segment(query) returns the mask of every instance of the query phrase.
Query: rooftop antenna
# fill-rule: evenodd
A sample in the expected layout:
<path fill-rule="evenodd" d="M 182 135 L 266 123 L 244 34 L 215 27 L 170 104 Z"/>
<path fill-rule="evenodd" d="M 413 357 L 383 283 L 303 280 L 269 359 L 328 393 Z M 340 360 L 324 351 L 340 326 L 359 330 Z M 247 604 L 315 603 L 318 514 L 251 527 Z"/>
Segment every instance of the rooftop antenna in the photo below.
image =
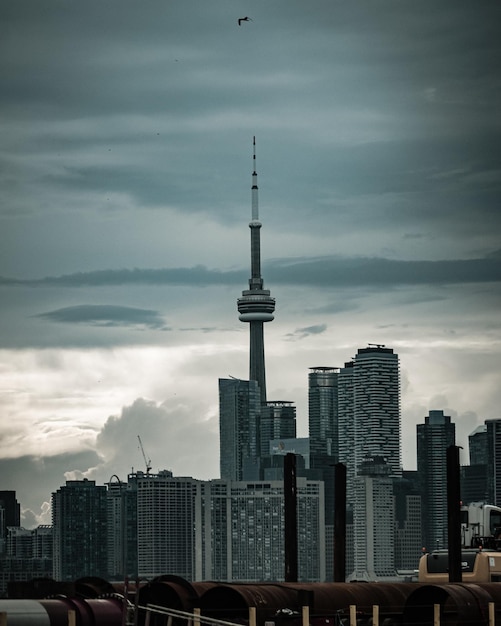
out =
<path fill-rule="evenodd" d="M 145 464 L 146 468 L 146 472 L 147 476 L 150 473 L 151 469 L 151 459 L 147 459 L 141 439 L 141 438 L 138 434 L 137 438 L 138 437 L 139 444 Z"/>

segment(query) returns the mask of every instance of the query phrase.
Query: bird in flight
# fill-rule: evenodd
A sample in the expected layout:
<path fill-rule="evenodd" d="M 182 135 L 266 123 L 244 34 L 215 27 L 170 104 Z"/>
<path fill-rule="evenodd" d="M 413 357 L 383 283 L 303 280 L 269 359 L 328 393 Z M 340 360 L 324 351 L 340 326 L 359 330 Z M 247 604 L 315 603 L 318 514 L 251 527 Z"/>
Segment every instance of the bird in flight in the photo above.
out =
<path fill-rule="evenodd" d="M 250 17 L 246 16 L 247 17 L 239 18 L 238 21 L 238 25 L 241 26 L 241 23 L 244 21 L 253 21 Z"/>

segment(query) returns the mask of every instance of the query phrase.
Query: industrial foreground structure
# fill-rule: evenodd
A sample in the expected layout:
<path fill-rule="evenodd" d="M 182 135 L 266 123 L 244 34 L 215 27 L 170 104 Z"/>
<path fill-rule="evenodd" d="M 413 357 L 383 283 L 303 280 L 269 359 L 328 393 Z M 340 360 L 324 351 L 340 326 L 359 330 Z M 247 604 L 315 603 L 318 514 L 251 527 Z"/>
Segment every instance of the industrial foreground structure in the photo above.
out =
<path fill-rule="evenodd" d="M 191 582 L 179 577 L 167 575 L 151 581 L 124 586 L 111 583 L 98 578 L 78 580 L 72 585 L 46 581 L 12 589 L 12 599 L 0 601 L 0 618 L 10 626 L 67 626 L 71 624 L 90 626 L 162 626 L 173 623 L 178 625 L 243 626 L 373 626 L 496 626 L 501 618 L 501 585 L 495 583 L 470 585 L 458 583 L 421 585 L 416 583 L 307 583 L 300 585 L 292 583 L 240 584 L 209 582 Z"/>

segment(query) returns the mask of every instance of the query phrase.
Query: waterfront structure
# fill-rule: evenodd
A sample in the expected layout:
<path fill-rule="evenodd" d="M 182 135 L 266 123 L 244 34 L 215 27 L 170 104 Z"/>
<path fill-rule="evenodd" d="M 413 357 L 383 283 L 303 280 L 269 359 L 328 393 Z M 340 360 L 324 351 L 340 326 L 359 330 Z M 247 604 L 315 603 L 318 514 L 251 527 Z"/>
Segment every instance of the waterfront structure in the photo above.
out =
<path fill-rule="evenodd" d="M 442 410 L 430 410 L 423 424 L 417 424 L 417 469 L 421 483 L 423 534 L 423 546 L 429 550 L 446 548 L 448 544 L 447 501 L 447 466 L 446 455 L 448 446 L 455 445 L 455 425 L 451 420 L 451 416 L 446 416 Z"/>
<path fill-rule="evenodd" d="M 107 577 L 107 495 L 105 486 L 96 486 L 95 481 L 85 479 L 66 481 L 66 485 L 59 488 L 52 496 L 53 554 L 53 578 L 62 581 L 71 581 L 87 576 Z"/>
<path fill-rule="evenodd" d="M 284 504 L 284 489 L 282 480 L 250 482 L 237 482 L 217 480 L 204 483 L 204 535 L 206 542 L 204 551 L 206 555 L 205 571 L 208 579 L 232 582 L 270 582 L 283 581 L 285 577 Z M 323 483 L 319 481 L 309 481 L 304 478 L 297 478 L 298 562 L 298 577 L 300 581 L 316 582 L 325 580 L 325 548 Z"/>
<path fill-rule="evenodd" d="M 251 276 L 249 280 L 249 289 L 244 290 L 237 303 L 240 321 L 249 323 L 250 333 L 249 380 L 257 381 L 261 395 L 261 401 L 264 405 L 267 399 L 266 386 L 264 347 L 264 323 L 274 320 L 275 300 L 270 294 L 270 290 L 264 289 L 264 284 L 261 272 L 260 235 L 261 223 L 259 219 L 257 174 L 256 161 L 256 144 L 254 136 L 253 143 L 253 166 L 251 196 L 252 209 L 251 218 L 249 225 L 251 237 Z"/>
<path fill-rule="evenodd" d="M 229 379 L 219 379 L 219 413 L 220 443 L 220 475 L 222 479 L 229 480 L 259 479 L 260 469 L 259 456 L 260 446 L 259 423 L 261 411 L 261 397 L 258 382 L 254 380 L 242 380 L 231 378 Z"/>

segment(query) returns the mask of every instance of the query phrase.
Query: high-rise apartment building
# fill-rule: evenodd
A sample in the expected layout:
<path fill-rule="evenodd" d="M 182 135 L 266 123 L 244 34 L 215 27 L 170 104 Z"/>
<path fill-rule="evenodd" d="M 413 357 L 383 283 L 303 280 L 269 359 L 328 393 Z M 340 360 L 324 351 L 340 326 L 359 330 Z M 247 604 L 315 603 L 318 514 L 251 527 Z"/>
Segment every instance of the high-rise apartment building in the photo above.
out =
<path fill-rule="evenodd" d="M 53 572 L 52 547 L 52 526 L 40 526 L 32 530 L 17 526 L 7 526 L 6 550 L 4 554 L 0 555 L 0 598 L 8 592 L 8 585 L 28 581 L 52 578 Z"/>
<path fill-rule="evenodd" d="M 355 358 L 340 369 L 338 382 L 339 460 L 346 465 L 348 488 L 366 456 L 383 456 L 389 465 L 391 476 L 401 476 L 400 413 L 399 359 L 393 350 L 382 345 L 371 345 L 367 348 L 359 349 Z"/>
<path fill-rule="evenodd" d="M 204 518 L 205 536 L 208 542 L 205 546 L 206 560 L 206 577 L 212 580 L 243 582 L 266 582 L 283 581 L 285 576 L 285 522 L 283 481 L 236 482 L 217 480 L 204 483 Z M 325 580 L 325 552 L 323 483 L 319 481 L 308 481 L 304 478 L 297 478 L 298 571 L 299 580 L 315 582 Z"/>
<path fill-rule="evenodd" d="M 108 506 L 108 513 L 112 518 L 109 523 L 122 538 L 111 543 L 108 559 L 114 569 L 123 569 L 123 546 L 128 545 L 129 560 L 134 552 L 137 556 L 138 577 L 150 579 L 165 574 L 176 575 L 189 580 L 251 581 L 255 582 L 284 580 L 285 569 L 284 544 L 284 492 L 282 480 L 255 481 L 239 481 L 223 480 L 201 481 L 188 477 L 174 477 L 170 471 L 164 470 L 156 474 L 139 472 L 128 476 L 129 501 L 135 502 L 137 531 L 133 542 L 121 516 L 124 510 L 117 506 Z M 299 573 L 301 580 L 310 581 L 324 580 L 325 572 L 324 499 L 323 483 L 299 477 L 297 482 L 298 540 Z M 120 489 L 114 480 L 108 484 L 111 499 L 118 499 Z M 119 550 L 114 561 L 113 550 Z M 122 497 L 126 490 L 122 488 Z"/>
<path fill-rule="evenodd" d="M 96 486 L 95 481 L 85 479 L 66 481 L 66 485 L 59 488 L 52 496 L 53 550 L 53 575 L 56 580 L 71 581 L 87 576 L 107 577 L 107 495 L 105 486 Z"/>
<path fill-rule="evenodd" d="M 421 483 L 423 534 L 423 546 L 430 550 L 438 548 L 446 548 L 448 543 L 447 500 L 447 463 L 446 456 L 448 447 L 455 444 L 455 425 L 451 420 L 450 416 L 446 416 L 442 410 L 431 410 L 425 418 L 424 424 L 417 424 L 417 468 Z"/>
<path fill-rule="evenodd" d="M 201 513 L 201 482 L 190 477 L 174 477 L 170 471 L 163 470 L 156 474 L 139 474 L 135 476 L 137 491 L 137 549 L 139 577 L 152 578 L 166 573 L 179 576 L 189 580 L 199 580 L 202 572 L 201 551 L 196 539 L 201 537 L 202 520 Z"/>
<path fill-rule="evenodd" d="M 107 516 L 108 538 L 108 576 L 115 580 L 123 580 L 127 577 L 135 580 L 138 576 L 137 549 L 137 476 L 143 476 L 143 472 L 129 474 L 127 482 L 120 480 L 117 476 L 113 476 L 107 485 Z"/>
<path fill-rule="evenodd" d="M 393 478 L 401 476 L 399 361 L 393 350 L 382 345 L 370 345 L 366 348 L 360 348 L 353 359 L 338 371 L 338 460 L 346 466 L 348 515 L 352 519 L 353 545 L 347 544 L 347 562 L 353 562 L 352 578 L 371 579 L 375 576 L 387 576 L 394 565 L 394 553 L 395 530 L 393 517 L 391 523 L 391 530 L 380 522 L 377 502 L 379 496 L 390 507 L 393 515 L 393 504 L 390 505 L 390 487 Z M 367 464 L 367 459 L 384 459 L 384 477 L 377 471 L 373 476 L 377 464 Z M 369 563 L 364 551 L 368 545 L 376 551 Z M 380 511 L 383 517 L 391 513 Z"/>
<path fill-rule="evenodd" d="M 354 519 L 353 530 L 354 543 L 353 547 L 354 559 L 354 570 L 348 579 L 363 581 L 374 581 L 381 578 L 395 576 L 395 506 L 393 488 L 393 480 L 390 476 L 391 468 L 383 457 L 366 455 L 356 476 L 353 480 L 353 515 Z"/>

